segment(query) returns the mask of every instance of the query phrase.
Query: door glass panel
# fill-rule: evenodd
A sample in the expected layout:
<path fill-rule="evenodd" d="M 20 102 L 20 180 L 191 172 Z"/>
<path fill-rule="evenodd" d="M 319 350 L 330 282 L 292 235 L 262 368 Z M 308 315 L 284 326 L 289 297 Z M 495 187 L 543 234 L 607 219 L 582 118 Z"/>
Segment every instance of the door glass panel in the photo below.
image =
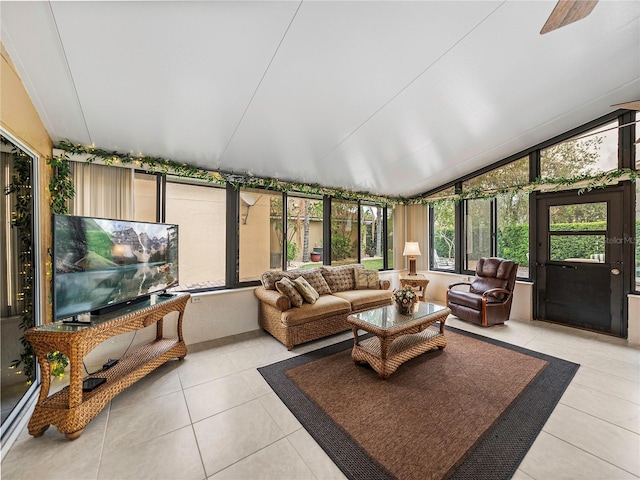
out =
<path fill-rule="evenodd" d="M 477 261 L 482 257 L 491 257 L 491 201 L 487 199 L 475 199 L 466 201 L 466 238 L 465 269 L 475 271 Z"/>
<path fill-rule="evenodd" d="M 593 263 L 603 263 L 605 260 L 605 234 L 586 234 L 584 235 L 550 235 L 550 261 L 557 261 L 582 262 Z"/>
<path fill-rule="evenodd" d="M 599 202 L 597 203 L 590 203 L 549 206 L 549 231 L 605 231 L 607 228 L 607 202 Z"/>

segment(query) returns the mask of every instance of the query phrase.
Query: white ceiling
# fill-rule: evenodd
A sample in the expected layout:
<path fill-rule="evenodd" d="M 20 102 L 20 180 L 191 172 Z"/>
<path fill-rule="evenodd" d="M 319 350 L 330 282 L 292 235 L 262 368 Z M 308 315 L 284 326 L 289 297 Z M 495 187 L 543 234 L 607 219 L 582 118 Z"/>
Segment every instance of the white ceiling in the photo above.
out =
<path fill-rule="evenodd" d="M 544 35 L 539 34 L 556 1 L 362 1 L 96 2 L 0 2 L 1 38 L 54 142 L 64 139 L 101 148 L 162 157 L 208 169 L 219 169 L 386 195 L 412 196 L 426 191 L 613 111 L 610 105 L 640 99 L 640 1 L 600 1 L 588 18 Z"/>

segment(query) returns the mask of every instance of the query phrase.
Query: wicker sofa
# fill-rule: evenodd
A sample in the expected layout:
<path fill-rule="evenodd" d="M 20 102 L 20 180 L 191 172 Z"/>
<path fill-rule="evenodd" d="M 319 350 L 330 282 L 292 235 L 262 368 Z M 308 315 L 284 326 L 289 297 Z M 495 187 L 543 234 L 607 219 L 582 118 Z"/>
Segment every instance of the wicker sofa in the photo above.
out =
<path fill-rule="evenodd" d="M 276 271 L 267 271 L 262 276 L 262 286 L 257 287 L 254 292 L 259 301 L 259 325 L 281 342 L 290 350 L 296 345 L 351 329 L 346 319 L 351 314 L 391 304 L 390 281 L 378 279 L 377 271 L 368 271 L 360 264 L 339 266 L 324 266 L 308 270 Z M 284 276 L 293 281 L 302 276 L 319 295 L 315 303 L 304 302 L 299 306 L 292 305 L 292 298 L 279 290 L 286 281 Z"/>

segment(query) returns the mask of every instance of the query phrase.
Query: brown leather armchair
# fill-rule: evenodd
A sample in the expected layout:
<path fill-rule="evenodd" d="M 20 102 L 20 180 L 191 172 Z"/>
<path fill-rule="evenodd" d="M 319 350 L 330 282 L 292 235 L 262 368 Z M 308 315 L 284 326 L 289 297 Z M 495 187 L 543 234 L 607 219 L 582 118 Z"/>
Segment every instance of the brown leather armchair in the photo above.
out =
<path fill-rule="evenodd" d="M 478 261 L 475 278 L 471 283 L 461 282 L 451 284 L 447 291 L 447 305 L 451 310 L 452 314 L 463 320 L 485 326 L 505 323 L 509 318 L 518 266 L 516 262 L 495 257 L 483 258 Z M 467 290 L 453 289 L 461 286 L 468 286 Z"/>

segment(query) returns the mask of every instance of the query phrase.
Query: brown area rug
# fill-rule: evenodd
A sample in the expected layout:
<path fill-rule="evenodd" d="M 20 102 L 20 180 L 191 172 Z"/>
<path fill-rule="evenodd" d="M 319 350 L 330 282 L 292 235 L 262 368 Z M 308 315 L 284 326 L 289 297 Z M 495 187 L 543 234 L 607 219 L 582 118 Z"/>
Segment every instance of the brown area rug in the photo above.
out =
<path fill-rule="evenodd" d="M 410 479 L 471 478 L 509 478 L 514 472 L 578 368 L 575 364 L 447 327 L 447 347 L 443 350 L 434 350 L 405 363 L 387 381 L 383 380 L 367 365 L 356 365 L 351 359 L 351 340 L 259 369 L 273 389 L 348 478 L 359 479 L 387 478 Z"/>

